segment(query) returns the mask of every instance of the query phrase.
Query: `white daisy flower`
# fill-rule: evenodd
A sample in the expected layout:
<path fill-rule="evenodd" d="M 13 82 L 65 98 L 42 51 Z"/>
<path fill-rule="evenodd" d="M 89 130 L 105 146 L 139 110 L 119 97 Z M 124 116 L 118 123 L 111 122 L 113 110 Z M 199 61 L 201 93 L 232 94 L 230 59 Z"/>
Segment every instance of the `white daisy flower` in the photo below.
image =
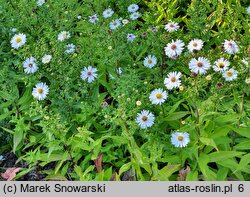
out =
<path fill-rule="evenodd" d="M 225 79 L 227 81 L 231 81 L 237 78 L 238 73 L 239 72 L 235 70 L 231 68 L 231 69 L 228 70 L 223 72 L 222 75 Z"/>
<path fill-rule="evenodd" d="M 228 68 L 230 64 L 231 63 L 227 60 L 223 58 L 221 58 L 216 61 L 215 61 L 214 65 L 215 64 L 213 67 L 213 70 L 217 72 L 220 72 L 228 70 Z"/>
<path fill-rule="evenodd" d="M 129 20 L 127 19 L 123 19 L 122 22 L 123 26 L 124 26 L 129 23 Z"/>
<path fill-rule="evenodd" d="M 157 58 L 155 56 L 149 55 L 144 59 L 143 64 L 145 65 L 143 66 L 150 68 L 154 67 L 157 63 Z"/>
<path fill-rule="evenodd" d="M 167 89 L 172 90 L 173 88 L 177 88 L 181 85 L 181 81 L 180 78 L 182 74 L 179 72 L 170 72 L 164 80 L 164 83 Z"/>
<path fill-rule="evenodd" d="M 187 49 L 191 52 L 198 51 L 202 49 L 203 45 L 203 41 L 200 39 L 194 39 L 190 41 L 187 47 L 189 48 Z"/>
<path fill-rule="evenodd" d="M 178 30 L 180 27 L 178 23 L 174 22 L 168 22 L 170 23 L 166 24 L 164 29 L 169 32 L 173 32 Z"/>
<path fill-rule="evenodd" d="M 136 12 L 139 8 L 140 7 L 136 4 L 132 4 L 128 6 L 128 12 Z"/>
<path fill-rule="evenodd" d="M 22 33 L 18 34 L 15 34 L 12 38 L 10 42 L 12 47 L 15 49 L 17 49 L 24 45 L 26 42 L 26 35 Z"/>
<path fill-rule="evenodd" d="M 133 42 L 133 40 L 137 37 L 133 34 L 129 34 L 127 35 L 127 39 L 129 42 Z"/>
<path fill-rule="evenodd" d="M 121 24 L 120 19 L 117 19 L 110 22 L 110 29 L 114 30 L 114 29 L 118 28 Z"/>
<path fill-rule="evenodd" d="M 247 14 L 250 14 L 250 5 L 247 9 Z"/>
<path fill-rule="evenodd" d="M 171 142 L 174 146 L 178 148 L 179 147 L 181 147 L 182 148 L 187 146 L 190 141 L 189 134 L 190 133 L 184 132 L 174 132 L 176 133 L 172 133 L 171 138 Z"/>
<path fill-rule="evenodd" d="M 89 67 L 84 67 L 84 69 L 85 70 L 81 71 L 81 77 L 84 81 L 85 80 L 87 79 L 88 83 L 92 83 L 95 79 L 96 77 L 97 79 L 97 69 L 92 67 L 93 66 L 87 66 Z"/>
<path fill-rule="evenodd" d="M 135 12 L 131 14 L 130 17 L 131 20 L 135 20 L 139 18 L 140 17 L 140 13 L 139 12 Z"/>
<path fill-rule="evenodd" d="M 239 48 L 235 41 L 231 40 L 225 40 L 224 45 L 223 43 L 224 49 L 228 54 L 233 54 L 238 52 L 239 50 Z"/>
<path fill-rule="evenodd" d="M 152 104 L 160 104 L 160 105 L 165 102 L 166 99 L 168 95 L 166 91 L 162 91 L 164 90 L 160 88 L 158 89 L 156 89 L 152 91 L 149 97 L 150 100 Z"/>
<path fill-rule="evenodd" d="M 78 15 L 77 18 L 79 20 L 83 17 L 80 15 Z"/>
<path fill-rule="evenodd" d="M 29 57 L 31 58 L 27 58 L 23 63 L 24 72 L 28 74 L 35 73 L 38 69 L 37 60 L 33 57 Z"/>
<path fill-rule="evenodd" d="M 51 55 L 44 55 L 42 58 L 42 63 L 47 64 L 51 61 L 52 57 Z"/>
<path fill-rule="evenodd" d="M 165 53 L 168 57 L 173 58 L 177 58 L 182 52 L 184 48 L 184 44 L 185 45 L 182 40 L 177 39 L 176 41 L 172 40 L 172 42 L 167 44 L 165 48 L 164 46 Z"/>
<path fill-rule="evenodd" d="M 37 3 L 38 6 L 42 6 L 45 2 L 45 0 L 38 0 Z"/>
<path fill-rule="evenodd" d="M 154 114 L 153 114 L 147 110 L 142 110 L 141 112 L 137 114 L 136 122 L 139 124 L 140 128 L 145 129 L 152 126 L 154 123 L 155 118 Z"/>
<path fill-rule="evenodd" d="M 44 100 L 47 96 L 49 92 L 49 87 L 45 84 L 47 83 L 42 83 L 43 82 L 36 84 L 36 85 L 33 89 L 32 93 L 33 97 L 38 99 L 39 100 Z"/>
<path fill-rule="evenodd" d="M 192 70 L 190 71 L 195 73 L 198 74 L 205 74 L 210 67 L 211 66 L 209 61 L 208 59 L 203 57 L 199 57 L 198 59 L 193 58 L 189 63 L 189 69 Z"/>
<path fill-rule="evenodd" d="M 98 19 L 97 14 L 93 14 L 95 15 L 89 16 L 89 22 L 95 24 L 95 22 L 99 20 L 99 17 Z"/>
<path fill-rule="evenodd" d="M 63 41 L 70 38 L 71 36 L 69 32 L 67 31 L 63 31 L 58 34 L 58 39 L 59 41 Z"/>
<path fill-rule="evenodd" d="M 76 48 L 74 44 L 70 43 L 72 44 L 68 44 L 64 47 L 67 49 L 63 52 L 66 54 L 74 53 L 75 52 L 75 48 Z"/>
<path fill-rule="evenodd" d="M 114 11 L 110 8 L 107 9 L 103 11 L 103 16 L 104 18 L 108 18 L 112 16 L 114 13 Z"/>

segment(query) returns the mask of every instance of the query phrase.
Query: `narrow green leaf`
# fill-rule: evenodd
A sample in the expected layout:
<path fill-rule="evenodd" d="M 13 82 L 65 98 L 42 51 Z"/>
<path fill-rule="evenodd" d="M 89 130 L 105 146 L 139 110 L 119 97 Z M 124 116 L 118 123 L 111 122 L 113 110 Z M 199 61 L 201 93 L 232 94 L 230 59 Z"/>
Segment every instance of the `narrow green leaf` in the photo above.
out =
<path fill-rule="evenodd" d="M 130 161 L 129 163 L 127 163 L 121 166 L 121 168 L 119 170 L 119 174 L 117 175 L 122 176 L 120 175 L 130 169 L 132 164 L 131 163 Z"/>
<path fill-rule="evenodd" d="M 174 165 L 169 164 L 168 165 L 164 167 L 160 170 L 159 170 L 157 174 L 154 174 L 151 180 L 164 181 L 168 181 L 170 176 L 175 172 L 179 170 L 180 168 L 180 164 L 172 164 Z"/>
<path fill-rule="evenodd" d="M 23 130 L 22 129 L 19 129 L 15 130 L 13 138 L 14 142 L 13 147 L 13 152 L 15 153 L 17 147 L 21 142 L 23 138 Z"/>
<path fill-rule="evenodd" d="M 250 148 L 250 140 L 247 141 L 243 142 L 242 142 L 238 144 L 234 147 L 236 150 L 249 150 Z"/>
<path fill-rule="evenodd" d="M 178 120 L 191 113 L 189 112 L 181 111 L 179 112 L 174 112 L 170 114 L 166 117 L 163 119 L 166 121 L 171 121 Z"/>
<path fill-rule="evenodd" d="M 220 161 L 231 158 L 239 156 L 243 154 L 244 154 L 244 152 L 230 151 L 221 151 L 219 152 L 214 152 L 208 155 L 209 157 L 209 162 L 215 162 Z"/>
<path fill-rule="evenodd" d="M 250 128 L 246 128 L 240 127 L 242 128 L 235 128 L 234 131 L 240 135 L 244 136 L 245 137 L 250 138 Z"/>
<path fill-rule="evenodd" d="M 216 144 L 213 139 L 210 138 L 200 137 L 200 141 L 205 145 L 214 147 L 218 152 L 218 149 L 216 145 Z"/>
<path fill-rule="evenodd" d="M 240 171 L 247 167 L 250 162 L 250 153 L 249 153 L 245 155 L 241 158 L 239 165 L 237 167 L 236 171 Z"/>

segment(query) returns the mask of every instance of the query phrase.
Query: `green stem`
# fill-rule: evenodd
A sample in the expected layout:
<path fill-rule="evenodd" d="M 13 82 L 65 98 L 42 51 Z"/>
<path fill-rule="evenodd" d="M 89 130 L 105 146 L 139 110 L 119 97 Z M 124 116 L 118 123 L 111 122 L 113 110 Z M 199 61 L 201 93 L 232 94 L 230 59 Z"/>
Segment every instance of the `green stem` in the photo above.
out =
<path fill-rule="evenodd" d="M 183 164 L 183 157 L 182 148 L 180 148 L 180 153 L 179 154 L 181 167 L 185 166 Z"/>

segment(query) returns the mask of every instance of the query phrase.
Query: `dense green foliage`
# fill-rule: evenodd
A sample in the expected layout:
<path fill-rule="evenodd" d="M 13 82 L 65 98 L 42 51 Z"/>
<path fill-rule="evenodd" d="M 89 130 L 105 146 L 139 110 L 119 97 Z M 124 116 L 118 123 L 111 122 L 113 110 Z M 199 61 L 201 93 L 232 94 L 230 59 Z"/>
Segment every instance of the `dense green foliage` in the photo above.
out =
<path fill-rule="evenodd" d="M 250 180 L 250 90 L 249 86 L 250 70 L 248 58 L 250 50 L 249 41 L 249 14 L 247 14 L 247 1 L 231 0 L 186 1 L 182 0 L 101 0 L 49 0 L 40 7 L 36 1 L 22 0 L 11 1 L 0 0 L 0 85 L 0 154 L 12 151 L 18 158 L 18 162 L 24 164 L 25 168 L 17 175 L 17 179 L 39 166 L 46 180 L 120 180 L 127 176 L 134 180 L 178 180 L 182 174 L 177 172 L 189 165 L 190 169 L 184 176 L 184 180 Z M 225 81 L 221 74 L 210 69 L 205 75 L 194 75 L 188 67 L 190 59 L 205 56 L 212 64 L 221 57 L 228 59 L 231 67 L 238 71 L 237 80 Z M 168 97 L 162 105 L 153 105 L 149 99 L 150 92 L 157 88 L 166 89 L 163 82 L 168 73 L 176 70 L 182 73 L 182 87 L 168 91 Z M 173 40 L 180 39 L 187 45 L 194 38 L 201 39 L 204 43 L 202 50 L 192 54 L 185 48 L 183 53 L 176 59 L 169 59 L 164 52 L 164 46 Z M 152 112 L 155 116 L 154 126 L 142 130 L 135 120 L 139 112 L 144 109 Z M 187 147 L 177 148 L 170 142 L 171 134 L 178 131 L 190 133 L 190 142 Z M 45 82 L 49 87 L 49 94 L 45 100 L 39 101 L 32 96 L 32 90 L 38 82 Z M 88 64 L 98 69 L 98 78 L 91 83 L 81 79 L 80 73 Z M 23 62 L 31 56 L 37 59 L 39 67 L 38 71 L 32 74 L 24 73 Z M 225 40 L 236 40 L 240 51 L 235 54 L 228 54 L 220 47 Z M 15 33 L 24 33 L 27 38 L 26 43 L 18 49 L 12 48 L 10 42 Z M 141 17 L 136 20 L 130 20 L 127 8 L 132 3 L 138 3 Z M 119 18 L 129 19 L 129 23 L 110 31 L 110 21 Z M 151 54 L 157 57 L 157 65 L 151 69 L 143 65 L 144 58 Z M 180 30 L 168 33 L 164 27 L 170 20 L 180 24 Z M 69 31 L 72 37 L 62 42 L 58 42 L 58 34 L 63 31 Z M 76 47 L 74 53 L 65 54 L 65 44 L 73 43 Z M 102 17 L 102 12 L 108 8 L 114 10 L 113 16 L 109 18 Z M 51 63 L 44 64 L 40 61 L 45 54 L 52 54 Z M 95 24 L 89 22 L 89 17 L 95 14 L 100 18 Z M 126 39 L 129 32 L 137 36 L 132 43 Z M 122 68 L 122 74 L 116 72 L 118 68 Z M 151 27 L 156 27 L 156 31 L 151 31 Z"/>

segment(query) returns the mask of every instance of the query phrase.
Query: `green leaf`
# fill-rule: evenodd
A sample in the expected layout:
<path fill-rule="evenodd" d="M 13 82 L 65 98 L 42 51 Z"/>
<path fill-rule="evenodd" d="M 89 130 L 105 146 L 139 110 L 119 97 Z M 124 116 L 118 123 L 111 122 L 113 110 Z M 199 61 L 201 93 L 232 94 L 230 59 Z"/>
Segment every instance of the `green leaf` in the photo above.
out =
<path fill-rule="evenodd" d="M 222 166 L 220 166 L 218 171 L 217 174 L 217 179 L 215 180 L 220 181 L 226 181 L 227 179 L 226 180 L 229 170 L 229 169 Z"/>
<path fill-rule="evenodd" d="M 9 101 L 13 101 L 14 99 L 12 95 L 7 92 L 3 91 L 0 91 L 0 97 L 1 97 L 6 100 Z"/>
<path fill-rule="evenodd" d="M 248 128 L 250 127 L 246 128 L 240 127 L 242 128 L 235 128 L 234 131 L 240 135 L 245 137 L 250 138 L 250 128 Z"/>
<path fill-rule="evenodd" d="M 179 101 L 172 106 L 171 107 L 171 108 L 168 113 L 169 114 L 170 114 L 176 111 L 176 110 L 179 106 L 184 100 L 181 100 Z"/>
<path fill-rule="evenodd" d="M 69 158 L 69 153 L 67 152 L 66 151 L 63 155 L 62 159 L 55 168 L 55 170 L 54 174 L 57 174 L 60 169 L 65 161 Z"/>
<path fill-rule="evenodd" d="M 8 117 L 14 112 L 11 111 L 7 111 L 9 112 L 6 112 L 0 115 L 0 121 L 3 120 Z"/>
<path fill-rule="evenodd" d="M 76 173 L 80 180 L 81 180 L 82 175 L 83 176 L 81 167 L 76 165 L 74 167 L 75 174 Z"/>
<path fill-rule="evenodd" d="M 104 178 L 103 176 L 104 181 L 109 181 L 111 179 L 112 175 L 112 167 L 108 168 L 108 169 L 104 171 Z"/>
<path fill-rule="evenodd" d="M 64 153 L 65 152 L 59 151 L 58 152 L 50 154 L 49 158 L 48 156 L 49 155 L 45 153 L 40 155 L 40 160 L 42 161 L 46 161 L 47 163 L 55 161 L 60 161 L 64 159 L 67 160 L 70 160 L 71 159 L 69 155 L 68 156 L 66 159 L 63 157 L 65 156 Z"/>
<path fill-rule="evenodd" d="M 233 122 L 237 121 L 240 116 L 241 118 L 241 114 L 230 114 L 228 115 L 224 115 L 220 116 L 214 120 L 219 123 L 224 123 L 222 124 L 226 123 Z"/>
<path fill-rule="evenodd" d="M 65 177 L 61 175 L 55 174 L 57 175 L 50 175 L 44 178 L 45 181 L 67 181 L 69 180 Z"/>
<path fill-rule="evenodd" d="M 19 145 L 23 138 L 23 130 L 22 129 L 18 129 L 16 130 L 15 130 L 13 138 L 14 143 L 13 146 L 13 152 L 15 153 L 16 150 L 18 145 Z"/>
<path fill-rule="evenodd" d="M 238 144 L 234 147 L 236 150 L 249 150 L 250 148 L 250 140 L 247 141 L 243 142 L 242 142 Z"/>
<path fill-rule="evenodd" d="M 217 127 L 210 136 L 210 137 L 214 139 L 222 136 L 226 136 L 232 129 L 232 127 L 228 125 L 222 125 L 224 126 Z"/>
<path fill-rule="evenodd" d="M 243 154 L 244 154 L 244 152 L 230 151 L 221 151 L 219 152 L 214 152 L 208 155 L 209 157 L 209 162 L 214 162 L 221 161 L 231 158 L 239 156 Z"/>
<path fill-rule="evenodd" d="M 143 163 L 139 165 L 141 166 L 141 167 L 147 171 L 150 176 L 152 173 L 151 165 L 148 163 Z"/>
<path fill-rule="evenodd" d="M 174 112 L 170 114 L 166 117 L 163 119 L 166 121 L 171 121 L 178 120 L 182 118 L 188 114 L 190 114 L 190 112 L 182 111 L 178 112 Z"/>
<path fill-rule="evenodd" d="M 200 137 L 200 141 L 205 145 L 214 147 L 218 152 L 218 149 L 216 145 L 216 144 L 213 139 L 210 138 Z"/>
<path fill-rule="evenodd" d="M 91 165 L 84 171 L 84 172 L 82 176 L 82 180 L 81 181 L 87 180 L 86 179 L 86 177 L 88 173 L 92 172 L 95 168 L 95 166 Z"/>
<path fill-rule="evenodd" d="M 121 174 L 129 170 L 130 169 L 132 164 L 131 163 L 130 161 L 129 163 L 127 163 L 121 166 L 121 168 L 119 170 L 119 176 L 121 176 Z"/>
<path fill-rule="evenodd" d="M 195 169 L 195 171 L 192 171 L 188 172 L 186 179 L 186 181 L 198 181 L 198 173 Z"/>
<path fill-rule="evenodd" d="M 216 179 L 216 174 L 211 170 L 209 168 L 207 164 L 209 163 L 209 156 L 207 154 L 201 153 L 201 154 L 198 160 L 198 163 L 201 171 L 204 176 L 204 179 L 208 181 L 212 181 Z"/>
<path fill-rule="evenodd" d="M 27 87 L 23 95 L 18 101 L 18 105 L 24 105 L 28 103 L 28 102 L 32 100 L 32 94 L 31 93 L 32 87 L 28 87 L 28 89 Z"/>
<path fill-rule="evenodd" d="M 250 153 L 249 153 L 245 155 L 241 158 L 241 159 L 239 164 L 236 169 L 236 171 L 240 171 L 247 167 L 250 162 Z"/>
<path fill-rule="evenodd" d="M 33 170 L 34 170 L 34 168 L 31 168 L 27 169 L 22 169 L 22 171 L 18 173 L 15 177 L 15 180 L 17 180 L 22 177 L 26 174 Z"/>
<path fill-rule="evenodd" d="M 180 168 L 180 164 L 168 164 L 168 165 L 164 167 L 160 170 L 156 173 L 158 174 L 154 174 L 151 180 L 166 181 L 168 181 L 170 176 L 175 172 L 179 170 Z"/>
<path fill-rule="evenodd" d="M 5 102 L 1 104 L 0 105 L 0 109 L 8 108 L 12 103 L 12 101 L 9 101 Z"/>

